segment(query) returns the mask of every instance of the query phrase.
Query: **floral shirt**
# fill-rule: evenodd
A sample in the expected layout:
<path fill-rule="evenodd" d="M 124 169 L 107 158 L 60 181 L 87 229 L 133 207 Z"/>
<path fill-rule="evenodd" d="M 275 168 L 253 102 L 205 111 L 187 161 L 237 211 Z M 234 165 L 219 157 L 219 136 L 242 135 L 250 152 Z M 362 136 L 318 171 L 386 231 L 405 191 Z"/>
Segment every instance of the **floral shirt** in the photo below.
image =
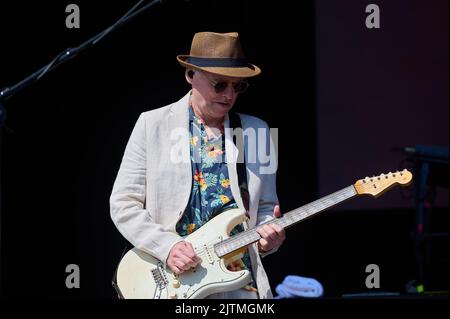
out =
<path fill-rule="evenodd" d="M 231 192 L 227 163 L 225 161 L 225 152 L 224 133 L 214 137 L 208 137 L 207 133 L 203 124 L 195 115 L 191 107 L 189 107 L 190 152 L 193 177 L 192 189 L 189 202 L 182 217 L 178 222 L 176 228 L 179 235 L 186 236 L 192 233 L 198 229 L 212 218 L 219 214 L 224 212 L 229 209 L 238 207 Z M 242 259 L 232 263 L 227 267 L 231 270 L 251 269 L 250 259 L 247 249 Z M 231 236 L 243 230 L 243 226 L 240 224 L 231 231 Z M 254 280 L 250 286 L 244 287 L 249 290 L 256 290 Z"/>

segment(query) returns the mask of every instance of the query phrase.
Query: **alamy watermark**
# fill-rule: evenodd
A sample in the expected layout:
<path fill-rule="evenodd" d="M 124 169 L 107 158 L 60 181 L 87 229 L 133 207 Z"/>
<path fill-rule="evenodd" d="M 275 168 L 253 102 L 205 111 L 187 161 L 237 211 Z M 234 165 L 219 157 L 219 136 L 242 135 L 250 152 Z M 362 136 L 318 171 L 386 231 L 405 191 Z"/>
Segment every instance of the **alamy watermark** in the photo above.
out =
<path fill-rule="evenodd" d="M 374 264 L 369 264 L 368 266 L 367 264 L 365 271 L 370 274 L 366 277 L 365 284 L 368 289 L 379 288 L 380 288 L 380 270 L 378 265 Z"/>
<path fill-rule="evenodd" d="M 220 152 L 221 146 L 216 151 L 216 153 L 212 154 L 217 162 L 221 162 L 225 160 L 228 163 L 244 163 L 244 155 L 239 152 L 239 145 L 245 144 L 246 155 L 245 160 L 246 164 L 257 164 L 259 168 L 259 174 L 274 174 L 277 169 L 278 130 L 278 128 L 254 128 L 250 127 L 243 130 L 242 128 L 225 128 L 225 148 L 226 146 L 225 158 L 223 158 L 223 153 Z M 172 143 L 170 151 L 170 161 L 174 164 L 195 162 L 199 164 L 202 159 L 195 151 L 191 159 L 190 148 L 186 146 L 186 140 L 189 139 L 190 145 L 197 149 L 202 142 L 197 137 L 189 138 L 190 134 L 186 128 L 177 128 L 172 130 L 169 137 Z M 233 138 L 235 137 L 237 147 L 234 147 Z"/>
<path fill-rule="evenodd" d="M 65 23 L 67 28 L 71 29 L 74 28 L 80 28 L 80 9 L 78 5 L 74 4 L 70 4 L 66 6 L 65 12 L 70 14 L 66 17 Z"/>
<path fill-rule="evenodd" d="M 80 288 L 80 269 L 78 265 L 74 264 L 69 264 L 68 266 L 67 264 L 65 271 L 70 274 L 66 277 L 65 283 L 67 288 L 69 289 L 76 288 Z"/>
<path fill-rule="evenodd" d="M 370 14 L 366 17 L 365 24 L 368 29 L 374 29 L 372 28 L 379 29 L 380 27 L 380 9 L 378 5 L 374 4 L 370 4 L 366 6 L 365 12 Z"/>

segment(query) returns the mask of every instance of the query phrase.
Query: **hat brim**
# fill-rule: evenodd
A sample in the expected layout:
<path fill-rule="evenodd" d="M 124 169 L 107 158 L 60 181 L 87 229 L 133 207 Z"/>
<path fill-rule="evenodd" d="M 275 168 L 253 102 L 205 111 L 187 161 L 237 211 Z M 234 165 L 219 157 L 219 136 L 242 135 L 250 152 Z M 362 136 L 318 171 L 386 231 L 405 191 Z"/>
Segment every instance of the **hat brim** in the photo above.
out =
<path fill-rule="evenodd" d="M 187 62 L 187 59 L 191 56 L 187 55 L 178 55 L 177 58 L 178 61 L 183 67 L 198 70 L 204 71 L 215 74 L 220 75 L 232 77 L 240 77 L 244 78 L 253 77 L 260 74 L 261 72 L 260 68 L 253 64 L 249 64 L 244 67 L 210 67 L 212 66 L 204 67 L 200 66 Z"/>

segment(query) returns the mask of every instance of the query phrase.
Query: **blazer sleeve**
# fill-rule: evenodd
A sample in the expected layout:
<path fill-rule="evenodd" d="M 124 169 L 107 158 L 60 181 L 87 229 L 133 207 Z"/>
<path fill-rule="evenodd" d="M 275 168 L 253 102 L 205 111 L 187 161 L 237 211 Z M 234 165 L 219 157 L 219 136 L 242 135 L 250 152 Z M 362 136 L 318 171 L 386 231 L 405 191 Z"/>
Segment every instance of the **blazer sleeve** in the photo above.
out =
<path fill-rule="evenodd" d="M 264 127 L 266 132 L 265 139 L 265 150 L 269 150 L 270 158 L 269 162 L 260 166 L 260 176 L 262 180 L 261 185 L 261 195 L 259 201 L 256 226 L 273 219 L 273 213 L 275 205 L 279 205 L 276 189 L 277 156 L 275 144 L 267 123 L 264 122 Z M 261 258 L 277 251 L 276 247 L 268 252 L 260 253 Z"/>
<path fill-rule="evenodd" d="M 163 262 L 166 262 L 171 248 L 178 242 L 184 239 L 176 233 L 164 230 L 161 224 L 155 223 L 154 218 L 146 208 L 146 187 L 152 187 L 146 183 L 146 139 L 147 133 L 146 126 L 145 113 L 142 113 L 137 121 L 127 144 L 122 160 L 113 188 L 110 198 L 110 212 L 112 220 L 119 231 L 129 242 L 137 248 L 150 254 Z"/>

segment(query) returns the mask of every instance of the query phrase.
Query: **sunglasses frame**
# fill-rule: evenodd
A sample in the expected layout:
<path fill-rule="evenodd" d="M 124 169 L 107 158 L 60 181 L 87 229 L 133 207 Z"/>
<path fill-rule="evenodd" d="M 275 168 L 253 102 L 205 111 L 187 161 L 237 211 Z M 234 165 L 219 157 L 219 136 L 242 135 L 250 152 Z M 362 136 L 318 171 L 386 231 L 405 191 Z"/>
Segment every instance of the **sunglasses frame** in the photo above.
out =
<path fill-rule="evenodd" d="M 249 82 L 245 80 L 241 80 L 239 81 L 231 84 L 233 87 L 234 92 L 238 94 L 241 93 L 245 92 L 248 88 L 249 86 Z M 215 92 L 218 94 L 223 92 L 228 88 L 229 84 L 229 82 L 223 81 L 213 82 L 215 81 L 210 81 L 213 87 Z M 239 88 L 240 85 L 245 85 L 241 88 Z M 225 85 L 225 86 L 222 85 L 226 84 Z"/>
<path fill-rule="evenodd" d="M 230 83 L 226 81 L 222 80 L 216 81 L 212 80 L 207 76 L 205 75 L 206 78 L 210 83 L 214 90 L 217 94 L 224 92 L 228 87 Z M 248 88 L 250 83 L 246 80 L 241 80 L 239 81 L 231 84 L 233 87 L 234 92 L 238 94 L 241 93 L 245 92 Z M 239 88 L 240 85 L 243 85 L 243 88 Z"/>

